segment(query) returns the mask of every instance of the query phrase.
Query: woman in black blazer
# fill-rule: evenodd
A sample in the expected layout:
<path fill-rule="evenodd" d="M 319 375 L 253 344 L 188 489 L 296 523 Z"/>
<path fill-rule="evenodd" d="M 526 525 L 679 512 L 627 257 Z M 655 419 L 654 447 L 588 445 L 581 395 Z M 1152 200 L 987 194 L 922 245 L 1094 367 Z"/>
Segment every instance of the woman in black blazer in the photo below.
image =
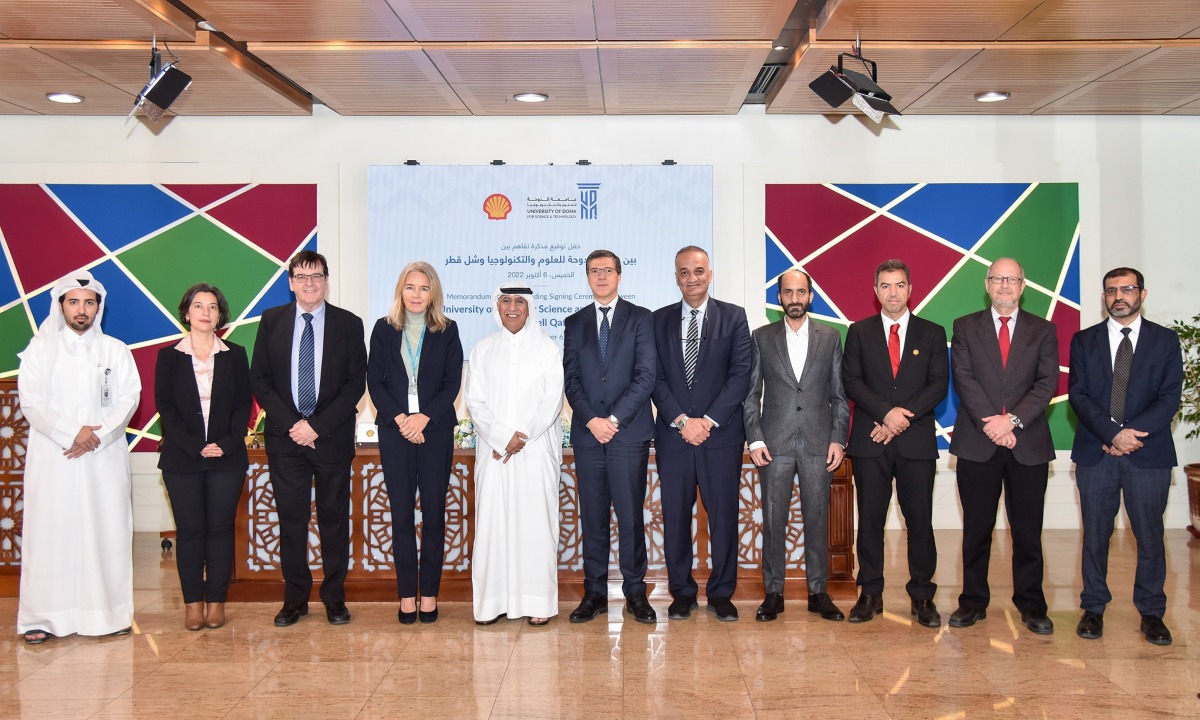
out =
<path fill-rule="evenodd" d="M 460 390 L 463 356 L 457 325 L 443 314 L 443 293 L 437 273 L 427 262 L 412 262 L 400 272 L 393 304 L 387 316 L 378 320 L 372 332 L 367 377 L 369 393 L 376 408 L 380 455 L 391 508 L 393 537 L 392 547 L 400 602 L 398 617 L 401 624 L 411 624 L 419 618 L 424 624 L 437 621 L 437 600 L 444 556 L 446 499 L 453 454 L 453 437 L 457 419 L 454 402 Z M 415 497 L 420 492 L 422 519 L 421 551 L 418 564 L 414 523 Z"/>
<path fill-rule="evenodd" d="M 161 349 L 156 362 L 155 399 L 161 421 L 162 437 L 159 463 L 171 502 L 177 533 L 177 565 L 185 606 L 185 627 L 189 630 L 221 627 L 225 622 L 225 601 L 233 560 L 235 516 L 248 465 L 245 439 L 252 400 L 246 349 L 215 335 L 229 320 L 228 302 L 218 288 L 202 283 L 189 288 L 179 306 L 180 321 L 190 330 L 180 342 Z"/>

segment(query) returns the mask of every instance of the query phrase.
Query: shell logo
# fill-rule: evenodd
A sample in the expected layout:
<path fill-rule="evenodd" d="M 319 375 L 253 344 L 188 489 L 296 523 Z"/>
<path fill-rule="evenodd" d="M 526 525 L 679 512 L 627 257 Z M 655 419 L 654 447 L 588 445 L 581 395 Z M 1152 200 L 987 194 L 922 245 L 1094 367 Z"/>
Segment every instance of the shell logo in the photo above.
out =
<path fill-rule="evenodd" d="M 505 220 L 513 207 L 511 201 L 503 194 L 496 193 L 489 196 L 485 199 L 482 208 L 489 220 Z"/>

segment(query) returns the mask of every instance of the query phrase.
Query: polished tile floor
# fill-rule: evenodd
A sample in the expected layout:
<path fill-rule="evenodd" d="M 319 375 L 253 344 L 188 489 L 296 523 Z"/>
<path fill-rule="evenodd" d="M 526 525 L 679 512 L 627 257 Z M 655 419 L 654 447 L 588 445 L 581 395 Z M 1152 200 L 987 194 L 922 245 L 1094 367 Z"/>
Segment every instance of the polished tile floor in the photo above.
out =
<path fill-rule="evenodd" d="M 568 604 L 548 627 L 536 629 L 516 620 L 477 628 L 465 603 L 444 603 L 437 624 L 399 626 L 395 604 L 352 604 L 353 623 L 332 628 L 318 611 L 289 629 L 273 628 L 274 604 L 230 604 L 229 624 L 220 630 L 186 631 L 173 560 L 160 558 L 157 535 L 139 534 L 135 542 L 136 625 L 133 636 L 121 638 L 65 638 L 27 647 L 15 633 L 16 600 L 0 599 L 0 718 L 306 718 L 521 718 L 1070 718 L 1200 718 L 1200 584 L 1195 573 L 1200 544 L 1178 529 L 1167 537 L 1170 647 L 1152 647 L 1142 639 L 1130 600 L 1135 547 L 1128 532 L 1115 536 L 1109 576 L 1116 599 L 1107 612 L 1104 639 L 1089 642 L 1076 637 L 1079 543 L 1076 531 L 1046 532 L 1047 593 L 1056 634 L 1037 637 L 1024 629 L 1010 603 L 1008 544 L 999 542 L 993 552 L 993 602 L 987 618 L 972 628 L 930 630 L 911 622 L 902 588 L 906 578 L 902 532 L 890 533 L 885 614 L 864 625 L 823 621 L 793 601 L 778 622 L 760 624 L 752 619 L 759 597 L 737 598 L 742 620 L 723 624 L 702 610 L 687 621 L 666 621 L 665 602 L 654 602 L 662 620 L 656 627 L 633 623 L 612 603 L 609 615 L 583 625 L 567 624 Z M 959 532 L 939 531 L 938 607 L 948 619 L 959 588 Z M 838 600 L 846 612 L 853 601 Z"/>

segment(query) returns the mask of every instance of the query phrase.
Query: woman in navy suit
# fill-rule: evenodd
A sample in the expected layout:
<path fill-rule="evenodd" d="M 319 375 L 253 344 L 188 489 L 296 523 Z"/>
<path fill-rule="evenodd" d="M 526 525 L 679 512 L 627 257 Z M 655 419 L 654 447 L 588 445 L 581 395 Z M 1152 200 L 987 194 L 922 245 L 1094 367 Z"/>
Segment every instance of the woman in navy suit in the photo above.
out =
<path fill-rule="evenodd" d="M 366 384 L 377 411 L 380 455 L 392 513 L 393 553 L 400 604 L 398 619 L 401 624 L 432 623 L 438 618 L 437 601 L 444 555 L 445 505 L 453 453 L 453 433 L 458 420 L 453 403 L 460 390 L 463 356 L 457 325 L 444 315 L 442 286 L 435 270 L 426 262 L 411 262 L 400 272 L 390 312 L 376 323 L 371 337 Z M 414 523 L 415 499 L 418 491 L 421 499 L 422 527 L 420 558 L 418 562 Z"/>
<path fill-rule="evenodd" d="M 189 331 L 181 341 L 160 350 L 156 363 L 155 400 L 161 420 L 162 436 L 159 464 L 170 499 L 177 532 L 177 565 L 185 606 L 185 627 L 189 630 L 221 627 L 225 622 L 225 601 L 232 568 L 234 539 L 234 520 L 248 465 L 245 437 L 252 402 L 246 349 L 215 335 L 229 320 L 228 301 L 218 288 L 202 283 L 189 287 L 179 306 L 179 319 Z"/>

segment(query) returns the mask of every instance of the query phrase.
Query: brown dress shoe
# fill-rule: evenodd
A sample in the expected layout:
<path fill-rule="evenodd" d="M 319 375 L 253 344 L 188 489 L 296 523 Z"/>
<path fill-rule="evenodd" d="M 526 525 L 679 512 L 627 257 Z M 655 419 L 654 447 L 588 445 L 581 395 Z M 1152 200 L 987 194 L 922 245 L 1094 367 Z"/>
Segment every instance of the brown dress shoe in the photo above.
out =
<path fill-rule="evenodd" d="M 226 623 L 225 608 L 225 602 L 217 602 L 207 604 L 205 616 L 205 625 L 207 628 L 214 629 L 222 627 Z"/>
<path fill-rule="evenodd" d="M 205 619 L 205 611 L 203 602 L 195 602 L 185 604 L 185 628 L 190 631 L 195 631 L 204 627 Z"/>

